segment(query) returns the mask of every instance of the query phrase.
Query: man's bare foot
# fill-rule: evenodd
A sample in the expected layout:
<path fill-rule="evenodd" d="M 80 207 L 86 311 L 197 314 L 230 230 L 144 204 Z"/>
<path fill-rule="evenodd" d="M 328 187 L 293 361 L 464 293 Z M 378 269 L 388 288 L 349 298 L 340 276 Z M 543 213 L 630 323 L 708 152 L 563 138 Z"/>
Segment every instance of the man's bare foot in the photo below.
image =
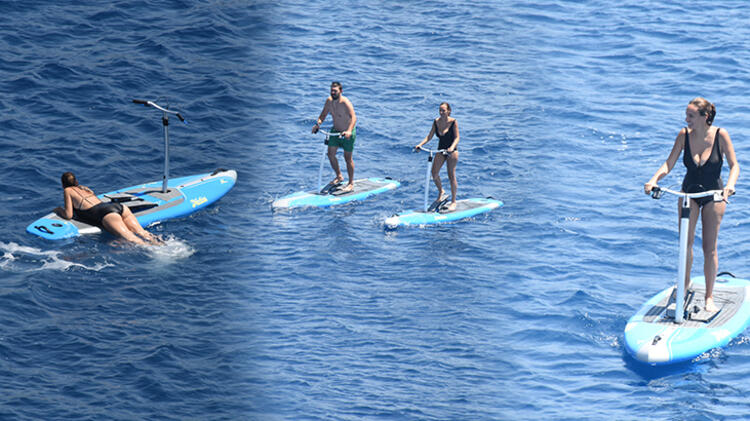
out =
<path fill-rule="evenodd" d="M 454 211 L 456 209 L 457 203 L 454 201 L 447 206 L 447 210 L 452 211 Z"/>
<path fill-rule="evenodd" d="M 709 312 L 716 312 L 718 309 L 715 305 L 712 297 L 707 297 L 705 300 L 705 310 Z"/>
<path fill-rule="evenodd" d="M 352 183 L 348 184 L 344 187 L 340 189 L 338 190 L 342 192 L 347 192 L 352 191 L 354 187 Z"/>
<path fill-rule="evenodd" d="M 331 185 L 335 185 L 340 183 L 344 181 L 343 176 L 338 176 L 335 178 L 330 182 L 328 183 Z"/>

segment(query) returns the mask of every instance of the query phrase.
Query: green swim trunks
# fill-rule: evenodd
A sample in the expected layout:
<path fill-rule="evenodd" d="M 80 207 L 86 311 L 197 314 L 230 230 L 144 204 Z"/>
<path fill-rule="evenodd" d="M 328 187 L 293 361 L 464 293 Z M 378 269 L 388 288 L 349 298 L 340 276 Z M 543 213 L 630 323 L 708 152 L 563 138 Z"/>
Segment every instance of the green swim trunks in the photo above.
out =
<path fill-rule="evenodd" d="M 331 130 L 332 136 L 328 140 L 328 146 L 343 147 L 344 151 L 351 152 L 353 151 L 355 139 L 356 139 L 356 126 L 352 131 L 350 138 L 348 140 L 343 136 L 339 136 L 335 134 L 340 133 L 335 130 Z"/>

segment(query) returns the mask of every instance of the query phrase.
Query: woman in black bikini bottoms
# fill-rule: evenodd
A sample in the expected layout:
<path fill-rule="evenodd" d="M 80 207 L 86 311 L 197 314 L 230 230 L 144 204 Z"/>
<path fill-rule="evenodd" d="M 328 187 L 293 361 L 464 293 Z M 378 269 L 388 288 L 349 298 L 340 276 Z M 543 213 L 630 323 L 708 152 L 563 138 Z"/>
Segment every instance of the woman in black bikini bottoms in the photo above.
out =
<path fill-rule="evenodd" d="M 644 186 L 646 194 L 650 193 L 659 180 L 668 174 L 676 163 L 680 154 L 684 149 L 683 162 L 687 169 L 682 185 L 682 191 L 692 193 L 710 190 L 723 190 L 724 201 L 714 202 L 712 198 L 691 199 L 688 244 L 687 266 L 685 284 L 687 289 L 690 281 L 690 269 L 692 265 L 692 248 L 697 220 L 700 213 L 702 224 L 702 245 L 704 256 L 704 272 L 706 283 L 706 311 L 716 311 L 712 293 L 718 266 L 717 246 L 719 227 L 728 202 L 726 198 L 735 192 L 735 186 L 740 170 L 729 134 L 726 130 L 712 126 L 716 113 L 715 105 L 702 98 L 696 98 L 687 105 L 685 120 L 689 126 L 680 130 L 667 160 Z M 727 185 L 722 188 L 721 171 L 723 162 L 722 151 L 730 169 Z M 681 207 L 681 197 L 678 203 Z"/>
<path fill-rule="evenodd" d="M 73 173 L 67 172 L 62 175 L 61 179 L 64 192 L 64 208 L 57 207 L 54 212 L 66 219 L 76 219 L 89 224 L 102 227 L 111 233 L 132 242 L 143 245 L 145 240 L 153 244 L 159 243 L 156 237 L 144 230 L 128 207 L 118 203 L 108 202 L 101 202 L 89 188 L 79 185 Z"/>
<path fill-rule="evenodd" d="M 460 138 L 458 123 L 456 119 L 450 117 L 451 112 L 451 108 L 448 103 L 444 102 L 439 105 L 439 117 L 433 121 L 433 124 L 429 133 L 414 149 L 419 149 L 423 145 L 432 139 L 433 135 L 437 135 L 439 139 L 438 149 L 443 149 L 447 151 L 447 156 L 440 154 L 436 154 L 433 160 L 432 171 L 432 178 L 438 190 L 438 200 L 443 200 L 444 192 L 440 178 L 439 172 L 444 162 L 447 160 L 447 169 L 448 175 L 451 185 L 451 202 L 447 210 L 454 210 L 456 207 L 456 197 L 457 189 L 456 168 L 459 155 L 457 148 Z"/>

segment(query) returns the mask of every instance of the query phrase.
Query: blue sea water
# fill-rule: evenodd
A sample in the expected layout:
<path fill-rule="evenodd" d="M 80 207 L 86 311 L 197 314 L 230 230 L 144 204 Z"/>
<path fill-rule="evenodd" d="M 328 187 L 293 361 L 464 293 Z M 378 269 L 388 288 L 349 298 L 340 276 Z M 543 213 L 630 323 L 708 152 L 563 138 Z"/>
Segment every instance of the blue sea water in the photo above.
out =
<path fill-rule="evenodd" d="M 666 158 L 691 98 L 703 95 L 718 106 L 716 124 L 730 131 L 741 166 L 748 157 L 750 68 L 746 3 L 737 0 L 697 5 L 663 1 L 536 0 L 521 3 L 494 1 L 269 2 L 162 0 L 95 2 L 38 1 L 0 2 L 0 163 L 4 171 L 0 222 L 0 419 L 502 420 L 507 419 L 739 419 L 749 414 L 750 338 L 747 333 L 691 363 L 656 370 L 636 363 L 623 348 L 623 329 L 628 318 L 650 297 L 674 281 L 677 233 L 674 201 L 651 201 L 641 187 Z M 124 245 L 107 234 L 51 243 L 26 234 L 25 226 L 60 203 L 59 174 L 69 170 L 97 192 L 160 179 L 163 156 L 159 113 L 130 103 L 133 98 L 157 99 L 184 113 L 189 125 L 171 124 L 171 172 L 175 177 L 231 167 L 240 174 L 235 189 L 208 210 L 149 228 L 168 239 L 166 248 L 146 249 Z M 357 176 L 391 176 L 403 187 L 364 202 L 325 209 L 271 212 L 271 201 L 288 193 L 315 188 L 323 138 L 309 133 L 333 80 L 341 80 L 359 118 L 355 157 Z M 424 157 L 410 150 L 426 134 L 442 100 L 450 103 L 461 128 L 458 196 L 498 197 L 506 206 L 473 220 L 429 228 L 384 230 L 383 220 L 395 212 L 420 207 L 424 186 Z M 724 220 L 719 243 L 720 268 L 749 278 L 750 205 L 742 175 Z M 665 184 L 678 184 L 684 171 L 678 166 Z M 694 274 L 703 265 L 697 241 Z"/>

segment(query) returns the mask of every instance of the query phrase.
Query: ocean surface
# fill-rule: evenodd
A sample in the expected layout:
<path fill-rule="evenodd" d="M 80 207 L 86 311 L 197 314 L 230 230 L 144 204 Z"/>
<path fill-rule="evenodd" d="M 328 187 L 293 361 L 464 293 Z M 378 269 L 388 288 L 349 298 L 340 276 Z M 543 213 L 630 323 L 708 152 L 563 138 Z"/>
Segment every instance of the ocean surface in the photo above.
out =
<path fill-rule="evenodd" d="M 0 194 L 6 200 L 0 210 L 0 419 L 25 420 L 525 420 L 750 419 L 750 337 L 748 333 L 688 364 L 656 369 L 635 362 L 624 349 L 625 322 L 646 300 L 675 281 L 677 253 L 676 203 L 671 199 L 653 201 L 641 188 L 666 158 L 692 98 L 702 95 L 717 105 L 716 124 L 730 132 L 741 166 L 749 161 L 750 30 L 746 2 L 601 1 L 333 1 L 136 0 L 99 2 L 10 1 L 0 2 Z M 237 186 L 211 208 L 148 228 L 168 241 L 160 248 L 132 247 L 104 234 L 51 243 L 25 233 L 26 225 L 62 203 L 59 174 L 69 170 L 98 193 L 161 178 L 163 153 L 160 113 L 131 103 L 134 98 L 156 100 L 182 112 L 190 124 L 171 123 L 171 175 L 182 176 L 226 168 L 238 170 Z M 388 176 L 401 181 L 401 188 L 363 202 L 331 208 L 273 212 L 270 203 L 285 194 L 316 188 L 323 138 L 309 133 L 334 79 L 341 82 L 358 115 L 355 157 L 357 177 Z M 442 101 L 449 102 L 460 125 L 459 198 L 492 196 L 506 203 L 501 209 L 467 221 L 431 227 L 385 230 L 385 217 L 423 205 L 425 156 L 410 151 L 427 133 Z M 750 278 L 750 199 L 745 168 L 723 222 L 719 241 L 720 269 Z M 677 186 L 685 172 L 680 163 L 663 184 Z M 698 239 L 693 274 L 701 274 L 702 258 Z"/>

